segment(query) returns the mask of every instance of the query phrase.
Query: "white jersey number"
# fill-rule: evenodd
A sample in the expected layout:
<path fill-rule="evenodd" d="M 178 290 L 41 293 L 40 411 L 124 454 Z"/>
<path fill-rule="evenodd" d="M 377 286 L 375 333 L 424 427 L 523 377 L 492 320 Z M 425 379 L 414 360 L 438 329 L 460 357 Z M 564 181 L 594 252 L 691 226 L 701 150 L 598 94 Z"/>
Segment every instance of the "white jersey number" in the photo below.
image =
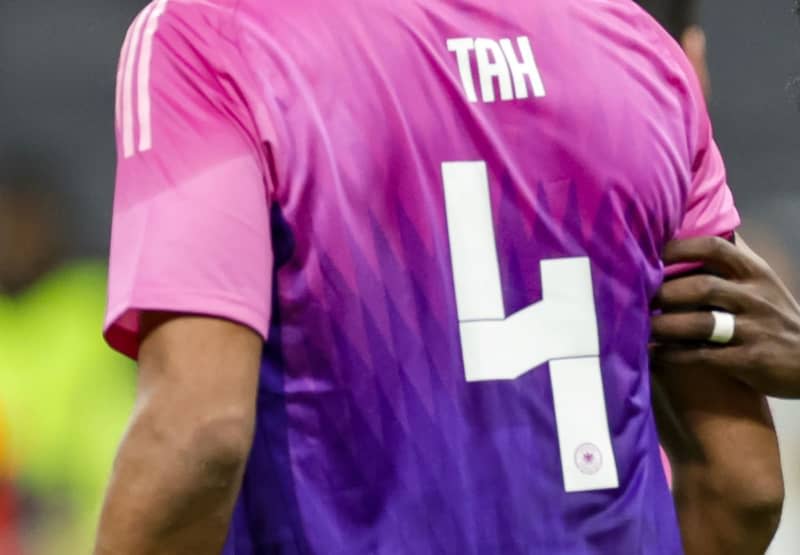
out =
<path fill-rule="evenodd" d="M 542 300 L 509 316 L 505 314 L 488 185 L 488 173 L 484 162 L 448 162 L 442 167 L 448 228 L 463 360 L 467 382 L 513 380 L 545 362 L 549 363 L 565 491 L 571 492 L 618 488 L 617 469 L 609 432 L 599 356 L 599 342 L 590 263 L 587 257 L 541 260 Z"/>

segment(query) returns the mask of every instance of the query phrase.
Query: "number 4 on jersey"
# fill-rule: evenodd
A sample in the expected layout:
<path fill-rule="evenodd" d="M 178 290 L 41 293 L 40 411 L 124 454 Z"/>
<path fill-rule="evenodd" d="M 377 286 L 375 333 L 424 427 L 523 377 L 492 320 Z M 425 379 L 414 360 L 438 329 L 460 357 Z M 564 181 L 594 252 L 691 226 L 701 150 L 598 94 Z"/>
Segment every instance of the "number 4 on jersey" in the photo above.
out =
<path fill-rule="evenodd" d="M 484 162 L 453 162 L 443 164 L 445 200 L 463 360 L 467 382 L 474 382 L 515 379 L 549 361 L 552 389 L 565 490 L 571 492 L 606 489 L 618 487 L 616 464 L 609 433 L 599 355 L 599 343 L 590 262 L 586 257 L 545 260 L 541 262 L 542 300 L 510 316 L 505 314 L 489 192 L 487 168 Z"/>

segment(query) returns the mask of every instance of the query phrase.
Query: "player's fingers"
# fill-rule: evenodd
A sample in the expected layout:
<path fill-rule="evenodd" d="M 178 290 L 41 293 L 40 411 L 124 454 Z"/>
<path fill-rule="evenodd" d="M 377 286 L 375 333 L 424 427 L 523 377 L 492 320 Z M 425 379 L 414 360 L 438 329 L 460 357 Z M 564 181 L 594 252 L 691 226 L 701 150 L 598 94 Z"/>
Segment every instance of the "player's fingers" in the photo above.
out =
<path fill-rule="evenodd" d="M 713 272 L 724 276 L 737 277 L 746 277 L 751 273 L 752 262 L 744 251 L 738 248 L 732 243 L 720 237 L 709 236 L 696 238 L 671 241 L 664 250 L 663 256 L 664 264 L 669 265 L 683 263 L 700 263 Z"/>
<path fill-rule="evenodd" d="M 683 310 L 711 306 L 734 313 L 741 311 L 748 297 L 739 284 L 709 274 L 700 274 L 678 278 L 665 282 L 659 291 L 654 301 L 654 306 L 665 311 L 674 310 Z"/>
<path fill-rule="evenodd" d="M 669 313 L 654 315 L 651 319 L 651 335 L 653 340 L 660 343 L 681 342 L 698 342 L 707 341 L 711 336 L 714 329 L 714 319 L 711 312 L 705 311 L 697 312 Z"/>
<path fill-rule="evenodd" d="M 737 373 L 748 359 L 745 355 L 744 348 L 739 346 L 722 346 L 718 347 L 706 346 L 691 347 L 666 345 L 657 345 L 650 348 L 651 368 L 656 371 L 667 371 L 679 369 L 686 369 L 701 370 L 705 369 L 720 370 L 730 373 Z"/>

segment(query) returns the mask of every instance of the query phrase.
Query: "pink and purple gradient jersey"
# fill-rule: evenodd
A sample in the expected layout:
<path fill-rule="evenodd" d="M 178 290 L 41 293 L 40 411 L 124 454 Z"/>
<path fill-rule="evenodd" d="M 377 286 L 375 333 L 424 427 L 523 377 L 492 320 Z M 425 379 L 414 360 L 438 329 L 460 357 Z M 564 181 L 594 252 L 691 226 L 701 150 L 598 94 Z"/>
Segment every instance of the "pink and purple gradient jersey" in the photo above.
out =
<path fill-rule="evenodd" d="M 226 555 L 670 555 L 682 553 L 677 523 L 662 467 L 651 406 L 648 368 L 649 304 L 662 279 L 661 248 L 674 236 L 730 233 L 739 223 L 699 86 L 677 44 L 630 0 L 348 0 L 156 0 L 137 17 L 125 40 L 118 78 L 117 133 L 119 159 L 112 239 L 107 339 L 118 350 L 136 357 L 138 315 L 143 309 L 198 313 L 239 321 L 264 336 L 256 437 L 226 548 Z"/>

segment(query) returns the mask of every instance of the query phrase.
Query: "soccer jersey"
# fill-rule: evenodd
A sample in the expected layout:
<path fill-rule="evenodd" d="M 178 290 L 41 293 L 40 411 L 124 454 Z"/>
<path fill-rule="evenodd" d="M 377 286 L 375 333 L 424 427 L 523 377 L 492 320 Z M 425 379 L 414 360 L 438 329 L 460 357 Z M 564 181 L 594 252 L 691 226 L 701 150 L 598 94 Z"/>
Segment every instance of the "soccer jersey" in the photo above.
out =
<path fill-rule="evenodd" d="M 648 368 L 649 304 L 663 278 L 662 247 L 675 236 L 728 233 L 739 224 L 698 83 L 677 44 L 630 0 L 436 0 L 266 1 L 246 0 L 156 0 L 137 17 L 125 39 L 118 78 L 117 109 L 118 170 L 112 237 L 107 337 L 115 348 L 136 357 L 139 313 L 144 309 L 198 313 L 241 322 L 265 337 L 254 444 L 226 546 L 226 554 L 423 555 L 670 555 L 682 552 L 677 523 L 661 464 L 651 405 Z"/>

